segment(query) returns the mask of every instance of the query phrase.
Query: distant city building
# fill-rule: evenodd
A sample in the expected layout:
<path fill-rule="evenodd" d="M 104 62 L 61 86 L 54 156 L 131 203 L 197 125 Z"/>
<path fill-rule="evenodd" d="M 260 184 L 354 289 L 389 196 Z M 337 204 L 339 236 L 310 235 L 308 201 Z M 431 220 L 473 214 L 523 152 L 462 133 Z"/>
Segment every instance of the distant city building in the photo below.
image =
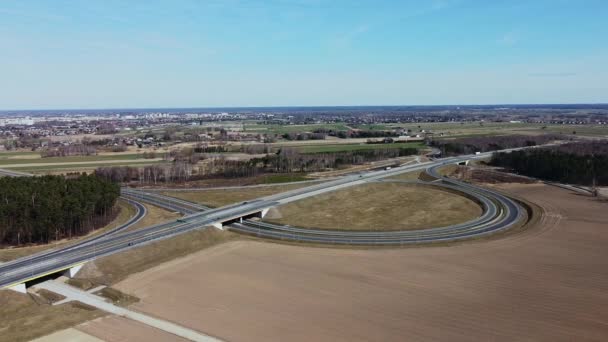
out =
<path fill-rule="evenodd" d="M 21 125 L 30 126 L 34 124 L 34 119 L 33 119 L 29 117 L 24 117 L 22 118 L 6 118 L 0 119 L 0 126 L 19 125 Z"/>

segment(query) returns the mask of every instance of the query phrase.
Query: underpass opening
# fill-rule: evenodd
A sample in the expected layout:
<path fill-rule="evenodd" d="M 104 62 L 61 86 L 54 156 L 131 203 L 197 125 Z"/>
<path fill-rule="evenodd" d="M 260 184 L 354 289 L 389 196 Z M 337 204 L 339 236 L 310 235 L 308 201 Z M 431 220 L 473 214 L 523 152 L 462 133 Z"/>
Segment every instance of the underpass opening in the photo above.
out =
<path fill-rule="evenodd" d="M 222 223 L 223 226 L 229 225 L 235 223 L 243 223 L 243 221 L 245 221 L 249 219 L 260 219 L 264 216 L 262 212 L 258 212 L 250 214 L 249 214 L 223 222 Z"/>
<path fill-rule="evenodd" d="M 266 208 L 256 212 L 240 216 L 226 220 L 213 224 L 216 228 L 223 230 L 224 228 L 222 227 L 236 223 L 242 223 L 247 220 L 251 219 L 255 219 L 257 220 L 261 219 L 265 217 L 269 210 L 269 208 Z"/>
<path fill-rule="evenodd" d="M 25 282 L 25 288 L 27 289 L 41 283 L 45 282 L 49 280 L 55 280 L 65 275 L 65 271 L 63 269 L 62 271 L 58 271 L 54 273 L 48 274 L 41 277 L 30 280 Z"/>

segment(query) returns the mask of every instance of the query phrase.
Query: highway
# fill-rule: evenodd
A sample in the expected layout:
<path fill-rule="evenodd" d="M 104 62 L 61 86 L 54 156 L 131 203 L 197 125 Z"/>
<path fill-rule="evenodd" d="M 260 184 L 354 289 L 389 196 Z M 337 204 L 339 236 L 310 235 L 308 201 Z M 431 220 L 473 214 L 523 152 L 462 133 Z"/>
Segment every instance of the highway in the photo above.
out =
<path fill-rule="evenodd" d="M 249 219 L 245 220 L 241 223 L 233 223 L 228 226 L 230 230 L 259 237 L 324 244 L 379 245 L 398 245 L 422 243 L 454 241 L 488 235 L 510 227 L 512 222 L 518 221 L 523 213 L 519 205 L 507 197 L 495 192 L 451 179 L 442 177 L 437 171 L 440 167 L 454 162 L 450 160 L 435 164 L 425 170 L 439 182 L 416 182 L 444 188 L 459 192 L 463 195 L 477 201 L 481 205 L 483 212 L 481 216 L 473 220 L 461 224 L 435 228 L 403 231 L 362 232 L 341 230 L 337 231 L 303 228 L 272 224 Z M 151 203 L 167 209 L 189 214 L 196 210 L 208 210 L 208 208 L 197 204 L 172 197 L 159 194 L 135 190 L 125 190 L 125 192 L 141 201 Z"/>
<path fill-rule="evenodd" d="M 0 176 L 15 177 L 29 177 L 33 176 L 32 174 L 15 171 L 4 169 L 0 169 Z"/>
<path fill-rule="evenodd" d="M 272 207 L 329 192 L 374 181 L 407 172 L 427 169 L 430 174 L 436 174 L 436 169 L 444 165 L 470 159 L 487 158 L 492 153 L 449 158 L 411 165 L 347 176 L 331 181 L 224 207 L 192 213 L 178 220 L 132 231 L 119 231 L 93 242 L 74 245 L 54 251 L 50 254 L 17 260 L 0 266 L 0 288 L 16 284 L 93 260 L 97 258 L 130 249 L 196 229 L 200 229 L 215 223 L 225 222 L 241 216 L 249 215 Z M 484 208 L 482 217 L 463 225 L 437 228 L 415 234 L 402 232 L 402 236 L 390 238 L 391 232 L 385 232 L 379 236 L 343 236 L 327 235 L 328 231 L 296 231 L 291 228 L 252 227 L 248 221 L 245 225 L 231 225 L 230 229 L 269 238 L 328 243 L 375 244 L 399 244 L 444 241 L 451 241 L 490 234 L 511 227 L 523 216 L 524 209 L 513 201 L 502 195 L 495 192 L 445 178 L 436 183 L 446 183 L 442 186 L 455 188 L 477 198 Z M 124 193 L 131 199 L 137 199 L 129 194 L 127 189 Z M 154 200 L 160 203 L 163 199 L 157 196 Z M 172 203 L 186 202 L 178 199 Z M 199 210 L 192 206 L 189 210 Z"/>

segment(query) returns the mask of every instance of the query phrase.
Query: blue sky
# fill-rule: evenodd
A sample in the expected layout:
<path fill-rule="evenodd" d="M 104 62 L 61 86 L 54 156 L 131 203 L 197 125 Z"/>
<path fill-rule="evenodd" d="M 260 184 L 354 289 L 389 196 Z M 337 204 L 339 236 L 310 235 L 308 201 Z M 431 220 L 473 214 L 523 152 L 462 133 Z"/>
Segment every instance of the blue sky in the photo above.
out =
<path fill-rule="evenodd" d="M 461 0 L 393 1 L 327 0 L 253 0 L 127 1 L 0 0 L 0 109 L 171 107 L 321 105 L 385 105 L 608 102 L 608 0 L 501 0 L 485 1 Z"/>

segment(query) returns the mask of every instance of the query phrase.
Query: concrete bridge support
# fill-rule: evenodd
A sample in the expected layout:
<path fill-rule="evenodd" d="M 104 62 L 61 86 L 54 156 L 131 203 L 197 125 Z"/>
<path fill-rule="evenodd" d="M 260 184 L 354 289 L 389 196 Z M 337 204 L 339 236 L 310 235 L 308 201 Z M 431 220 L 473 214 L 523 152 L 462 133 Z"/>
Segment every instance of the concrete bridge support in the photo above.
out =
<path fill-rule="evenodd" d="M 7 288 L 10 290 L 15 291 L 19 293 L 23 293 L 23 294 L 27 293 L 27 291 L 25 283 L 21 283 L 19 284 L 13 285 Z"/>
<path fill-rule="evenodd" d="M 267 214 L 270 208 L 265 208 L 267 209 L 263 209 L 261 212 L 257 213 L 260 215 L 257 217 L 261 218 L 264 218 Z"/>
<path fill-rule="evenodd" d="M 70 278 L 74 278 L 75 276 L 80 270 L 83 266 L 85 264 L 81 264 L 76 266 L 75 266 L 65 270 L 64 274 L 68 277 Z"/>

